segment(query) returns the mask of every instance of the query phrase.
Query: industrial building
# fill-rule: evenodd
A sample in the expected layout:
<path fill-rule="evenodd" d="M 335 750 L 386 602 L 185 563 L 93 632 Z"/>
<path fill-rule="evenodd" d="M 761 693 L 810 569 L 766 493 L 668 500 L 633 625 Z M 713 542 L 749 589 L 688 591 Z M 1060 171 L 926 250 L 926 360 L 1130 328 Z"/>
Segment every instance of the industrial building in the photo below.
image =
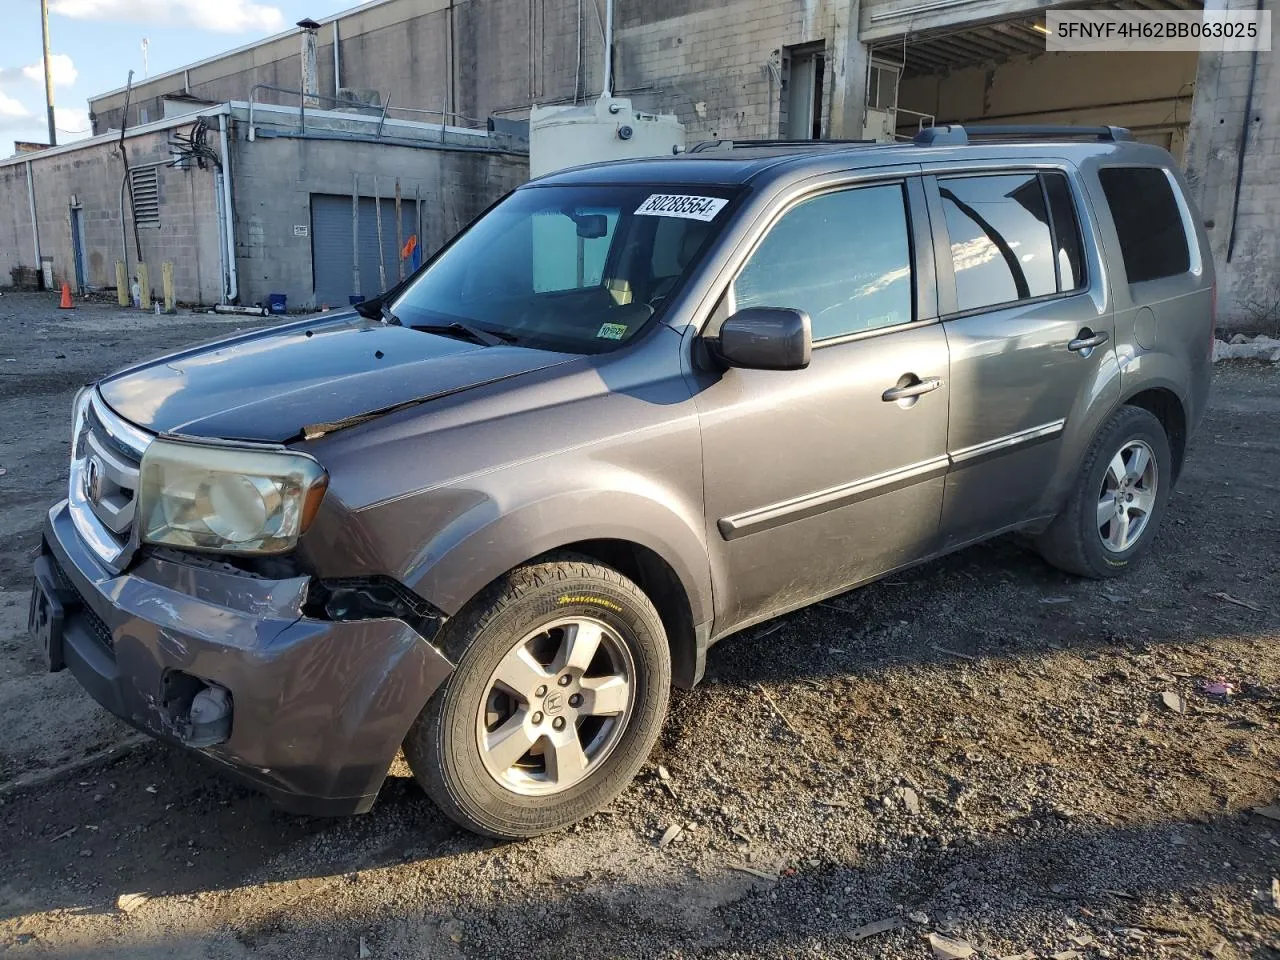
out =
<path fill-rule="evenodd" d="M 1106 123 L 1130 127 L 1141 140 L 1163 144 L 1184 164 L 1209 229 L 1218 266 L 1221 321 L 1280 320 L 1275 216 L 1280 206 L 1280 152 L 1269 126 L 1280 119 L 1280 77 L 1271 55 L 1251 53 L 1046 53 L 1044 29 L 1044 0 L 375 0 L 301 29 L 314 36 L 314 57 L 299 56 L 299 31 L 292 31 L 94 98 L 89 104 L 95 131 L 110 131 L 128 125 L 155 123 L 179 96 L 230 107 L 234 205 L 234 237 L 242 300 L 284 283 L 284 262 L 256 255 L 305 220 L 299 206 L 282 212 L 242 182 L 235 153 L 243 148 L 246 169 L 254 164 L 244 105 L 266 102 L 297 115 L 304 84 L 312 106 L 362 104 L 387 122 L 444 124 L 481 133 L 489 118 L 525 119 L 533 106 L 587 104 L 604 86 L 642 110 L 678 116 L 689 142 L 709 138 L 899 138 L 933 122 Z M 484 133 L 486 159 L 471 185 L 494 175 L 474 201 L 424 223 L 424 250 L 431 250 L 448 229 L 519 177 L 518 162 Z M 42 235 L 42 255 L 72 233 L 65 194 L 44 199 L 43 217 L 56 218 Z M 0 221 L 0 259 L 13 232 L 30 249 L 20 210 L 7 209 Z M 1200 10 L 1203 0 L 1133 0 L 1142 9 Z M 321 296 L 320 287 L 302 293 L 302 267 L 288 266 L 290 302 Z M 21 179 L 25 158 L 0 166 L 0 197 L 13 197 L 6 177 Z M 1257 0 L 1207 0 L 1211 7 L 1253 9 Z M 444 195 L 418 177 L 428 211 Z M 343 161 L 319 161 L 326 148 L 307 151 L 308 171 Z M 350 195 L 350 184 L 294 192 Z M 337 201 L 322 201 L 324 223 L 337 222 Z M 379 178 L 411 176 L 407 168 L 382 166 Z M 314 237 L 307 268 L 315 272 Z"/>
<path fill-rule="evenodd" d="M 175 298 L 182 302 L 264 304 L 274 295 L 285 296 L 288 307 L 306 309 L 340 305 L 393 285 L 425 251 L 434 250 L 498 196 L 528 178 L 525 141 L 483 130 L 320 109 L 306 110 L 236 101 L 210 105 L 176 97 L 162 106 L 172 115 L 84 141 L 0 161 L 0 269 L 6 274 L 35 266 L 56 289 L 64 280 L 77 290 L 116 290 L 118 262 L 125 265 L 126 284 L 131 288 L 140 262 L 148 267 L 149 288 L 160 293 L 163 263 L 172 263 Z M 128 151 L 127 173 L 120 147 Z"/>

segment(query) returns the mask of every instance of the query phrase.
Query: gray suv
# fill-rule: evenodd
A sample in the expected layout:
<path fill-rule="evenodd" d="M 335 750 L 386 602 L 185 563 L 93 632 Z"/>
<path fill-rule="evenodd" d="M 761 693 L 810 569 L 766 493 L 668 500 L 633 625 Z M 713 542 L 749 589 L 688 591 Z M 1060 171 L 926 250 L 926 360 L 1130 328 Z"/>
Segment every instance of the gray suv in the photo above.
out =
<path fill-rule="evenodd" d="M 1215 288 L 1206 238 L 1170 155 L 1115 128 L 950 128 L 928 130 L 913 143 L 709 143 L 680 157 L 582 167 L 531 182 L 497 203 L 405 283 L 355 310 L 252 332 L 124 370 L 84 389 L 76 399 L 68 497 L 50 510 L 36 569 L 29 626 L 53 670 L 69 667 L 94 698 L 130 723 L 241 775 L 293 810 L 332 814 L 368 811 L 400 748 L 420 783 L 448 817 L 480 834 L 518 838 L 565 826 L 609 802 L 634 776 L 660 733 L 671 687 L 698 683 L 710 645 L 751 625 L 994 535 L 1021 530 L 1060 569 L 1087 577 L 1113 577 L 1149 549 L 1209 389 Z"/>

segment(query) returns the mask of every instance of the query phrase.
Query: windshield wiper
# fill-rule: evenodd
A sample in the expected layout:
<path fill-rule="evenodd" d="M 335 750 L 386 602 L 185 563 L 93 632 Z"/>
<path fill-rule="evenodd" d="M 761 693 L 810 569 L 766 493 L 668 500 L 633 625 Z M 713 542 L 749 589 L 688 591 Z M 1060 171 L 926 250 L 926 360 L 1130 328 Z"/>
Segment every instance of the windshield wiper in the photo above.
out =
<path fill-rule="evenodd" d="M 391 310 L 383 300 L 376 299 L 362 301 L 353 305 L 353 309 L 361 316 L 367 319 L 375 320 L 379 319 L 390 325 L 401 325 L 401 321 Z"/>
<path fill-rule="evenodd" d="M 496 346 L 516 342 L 516 336 L 510 333 L 489 331 L 460 321 L 452 321 L 445 323 L 432 323 L 412 324 L 409 329 L 448 336 L 468 338 L 485 346 Z"/>

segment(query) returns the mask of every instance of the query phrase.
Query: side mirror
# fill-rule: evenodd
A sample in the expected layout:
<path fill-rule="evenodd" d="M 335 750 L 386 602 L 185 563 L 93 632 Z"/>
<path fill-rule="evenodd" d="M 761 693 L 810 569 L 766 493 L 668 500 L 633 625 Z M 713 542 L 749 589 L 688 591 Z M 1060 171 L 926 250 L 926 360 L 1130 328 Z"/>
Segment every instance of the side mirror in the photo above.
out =
<path fill-rule="evenodd" d="M 811 322 L 807 312 L 789 308 L 753 307 L 740 310 L 725 320 L 721 326 L 718 339 L 708 343 L 713 355 L 727 366 L 763 370 L 796 370 L 806 368 L 810 363 L 812 343 Z"/>

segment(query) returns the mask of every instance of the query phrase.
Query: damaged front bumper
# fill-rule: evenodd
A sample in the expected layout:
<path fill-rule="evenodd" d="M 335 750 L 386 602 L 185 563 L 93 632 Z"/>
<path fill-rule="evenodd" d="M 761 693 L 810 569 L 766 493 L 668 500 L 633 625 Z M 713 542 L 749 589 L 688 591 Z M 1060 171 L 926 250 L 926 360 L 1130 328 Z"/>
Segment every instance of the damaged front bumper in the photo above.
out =
<path fill-rule="evenodd" d="M 60 621 L 42 631 L 55 637 L 50 669 L 66 666 L 97 701 L 130 724 L 158 738 L 186 746 L 254 784 L 288 810 L 320 816 L 367 812 L 411 723 L 453 666 L 412 627 L 397 618 L 338 622 L 304 617 L 308 578 L 268 580 L 235 571 L 146 557 L 122 575 L 108 571 L 78 536 L 65 501 L 50 509 L 37 568 L 37 589 L 55 597 L 45 605 Z"/>

